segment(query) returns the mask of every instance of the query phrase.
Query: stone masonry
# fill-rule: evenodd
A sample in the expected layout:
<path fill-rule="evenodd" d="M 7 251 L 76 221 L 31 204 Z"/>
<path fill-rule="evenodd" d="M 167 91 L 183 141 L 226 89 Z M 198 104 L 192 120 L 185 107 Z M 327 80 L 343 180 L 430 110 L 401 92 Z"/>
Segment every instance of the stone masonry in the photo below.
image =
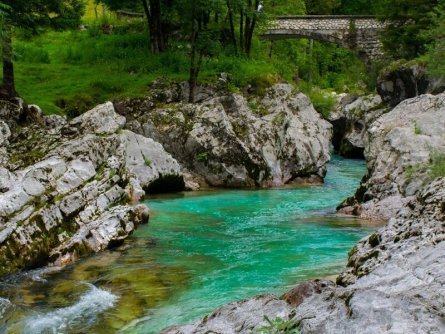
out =
<path fill-rule="evenodd" d="M 382 55 L 382 45 L 379 39 L 379 33 L 385 28 L 386 23 L 378 21 L 374 16 L 288 16 L 281 17 L 270 23 L 270 28 L 262 37 L 273 40 L 279 39 L 298 38 L 308 38 L 320 41 L 334 43 L 349 50 L 357 50 L 364 60 L 368 63 L 375 58 Z"/>

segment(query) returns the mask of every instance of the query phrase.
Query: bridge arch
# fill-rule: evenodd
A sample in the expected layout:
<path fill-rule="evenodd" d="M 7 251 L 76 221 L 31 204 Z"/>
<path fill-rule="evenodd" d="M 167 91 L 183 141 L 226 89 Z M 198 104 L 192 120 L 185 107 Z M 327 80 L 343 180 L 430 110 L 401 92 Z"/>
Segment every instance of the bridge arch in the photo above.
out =
<path fill-rule="evenodd" d="M 375 16 L 355 16 L 337 15 L 333 16 L 325 15 L 312 15 L 308 16 L 286 16 L 280 17 L 270 23 L 270 27 L 262 37 L 271 40 L 298 38 L 306 38 L 324 42 L 334 43 L 344 48 L 358 52 L 360 56 L 364 59 L 366 63 L 370 64 L 373 59 L 383 54 L 382 47 L 380 40 L 380 34 L 386 26 L 386 24 L 377 20 Z"/>

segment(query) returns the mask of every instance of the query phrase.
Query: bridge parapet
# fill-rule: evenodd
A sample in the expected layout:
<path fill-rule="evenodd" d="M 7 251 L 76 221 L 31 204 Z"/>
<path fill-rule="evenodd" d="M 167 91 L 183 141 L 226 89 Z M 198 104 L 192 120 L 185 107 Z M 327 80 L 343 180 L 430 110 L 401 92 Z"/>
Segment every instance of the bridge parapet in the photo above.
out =
<path fill-rule="evenodd" d="M 382 54 L 382 45 L 380 41 L 379 34 L 386 27 L 385 23 L 378 20 L 373 16 L 345 16 L 287 16 L 278 18 L 270 23 L 270 29 L 265 33 L 263 37 L 269 39 L 308 38 L 322 41 L 335 43 L 345 48 L 358 51 L 368 63 L 374 58 Z"/>

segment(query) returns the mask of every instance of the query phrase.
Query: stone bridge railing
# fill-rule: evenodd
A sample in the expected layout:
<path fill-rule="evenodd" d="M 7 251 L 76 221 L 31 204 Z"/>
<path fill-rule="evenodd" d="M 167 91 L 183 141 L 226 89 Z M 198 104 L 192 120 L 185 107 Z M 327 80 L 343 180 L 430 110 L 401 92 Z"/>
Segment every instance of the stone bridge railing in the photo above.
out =
<path fill-rule="evenodd" d="M 334 43 L 348 49 L 356 50 L 368 61 L 382 54 L 382 46 L 379 36 L 380 32 L 386 27 L 385 23 L 378 21 L 374 16 L 285 16 L 271 22 L 269 30 L 263 35 L 264 38 L 269 39 L 305 38 Z"/>

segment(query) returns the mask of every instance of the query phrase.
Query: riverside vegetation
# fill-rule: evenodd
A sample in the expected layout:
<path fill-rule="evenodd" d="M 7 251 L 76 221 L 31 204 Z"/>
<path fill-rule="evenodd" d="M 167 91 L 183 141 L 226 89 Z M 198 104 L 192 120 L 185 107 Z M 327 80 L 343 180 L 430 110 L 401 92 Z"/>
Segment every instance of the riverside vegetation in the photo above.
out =
<path fill-rule="evenodd" d="M 444 331 L 443 298 L 444 229 L 445 101 L 444 33 L 445 4 L 444 0 L 379 0 L 370 5 L 365 1 L 333 0 L 280 1 L 234 0 L 93 0 L 0 0 L 3 66 L 0 109 L 0 331 L 10 333 L 79 332 L 178 333 L 349 333 L 438 333 Z M 380 36 L 386 55 L 364 65 L 357 54 L 333 45 L 304 40 L 264 41 L 261 37 L 271 19 L 284 14 L 373 14 L 388 24 Z M 300 281 L 340 270 L 348 249 L 362 236 L 371 233 L 350 250 L 347 264 L 335 281 L 319 280 L 304 282 L 279 298 L 275 297 Z M 330 142 L 343 157 L 365 159 L 367 172 L 358 185 L 364 164 L 331 157 Z M 196 193 L 192 191 L 214 187 L 239 190 Z M 377 231 L 359 225 L 365 222 L 385 225 Z M 330 211 L 356 187 L 356 192 L 337 206 L 339 216 Z M 281 190 L 243 191 L 239 189 L 277 188 Z M 154 195 L 163 192 L 176 193 L 168 197 Z M 161 328 L 190 321 L 194 323 Z M 358 221 L 340 215 L 357 216 Z"/>

